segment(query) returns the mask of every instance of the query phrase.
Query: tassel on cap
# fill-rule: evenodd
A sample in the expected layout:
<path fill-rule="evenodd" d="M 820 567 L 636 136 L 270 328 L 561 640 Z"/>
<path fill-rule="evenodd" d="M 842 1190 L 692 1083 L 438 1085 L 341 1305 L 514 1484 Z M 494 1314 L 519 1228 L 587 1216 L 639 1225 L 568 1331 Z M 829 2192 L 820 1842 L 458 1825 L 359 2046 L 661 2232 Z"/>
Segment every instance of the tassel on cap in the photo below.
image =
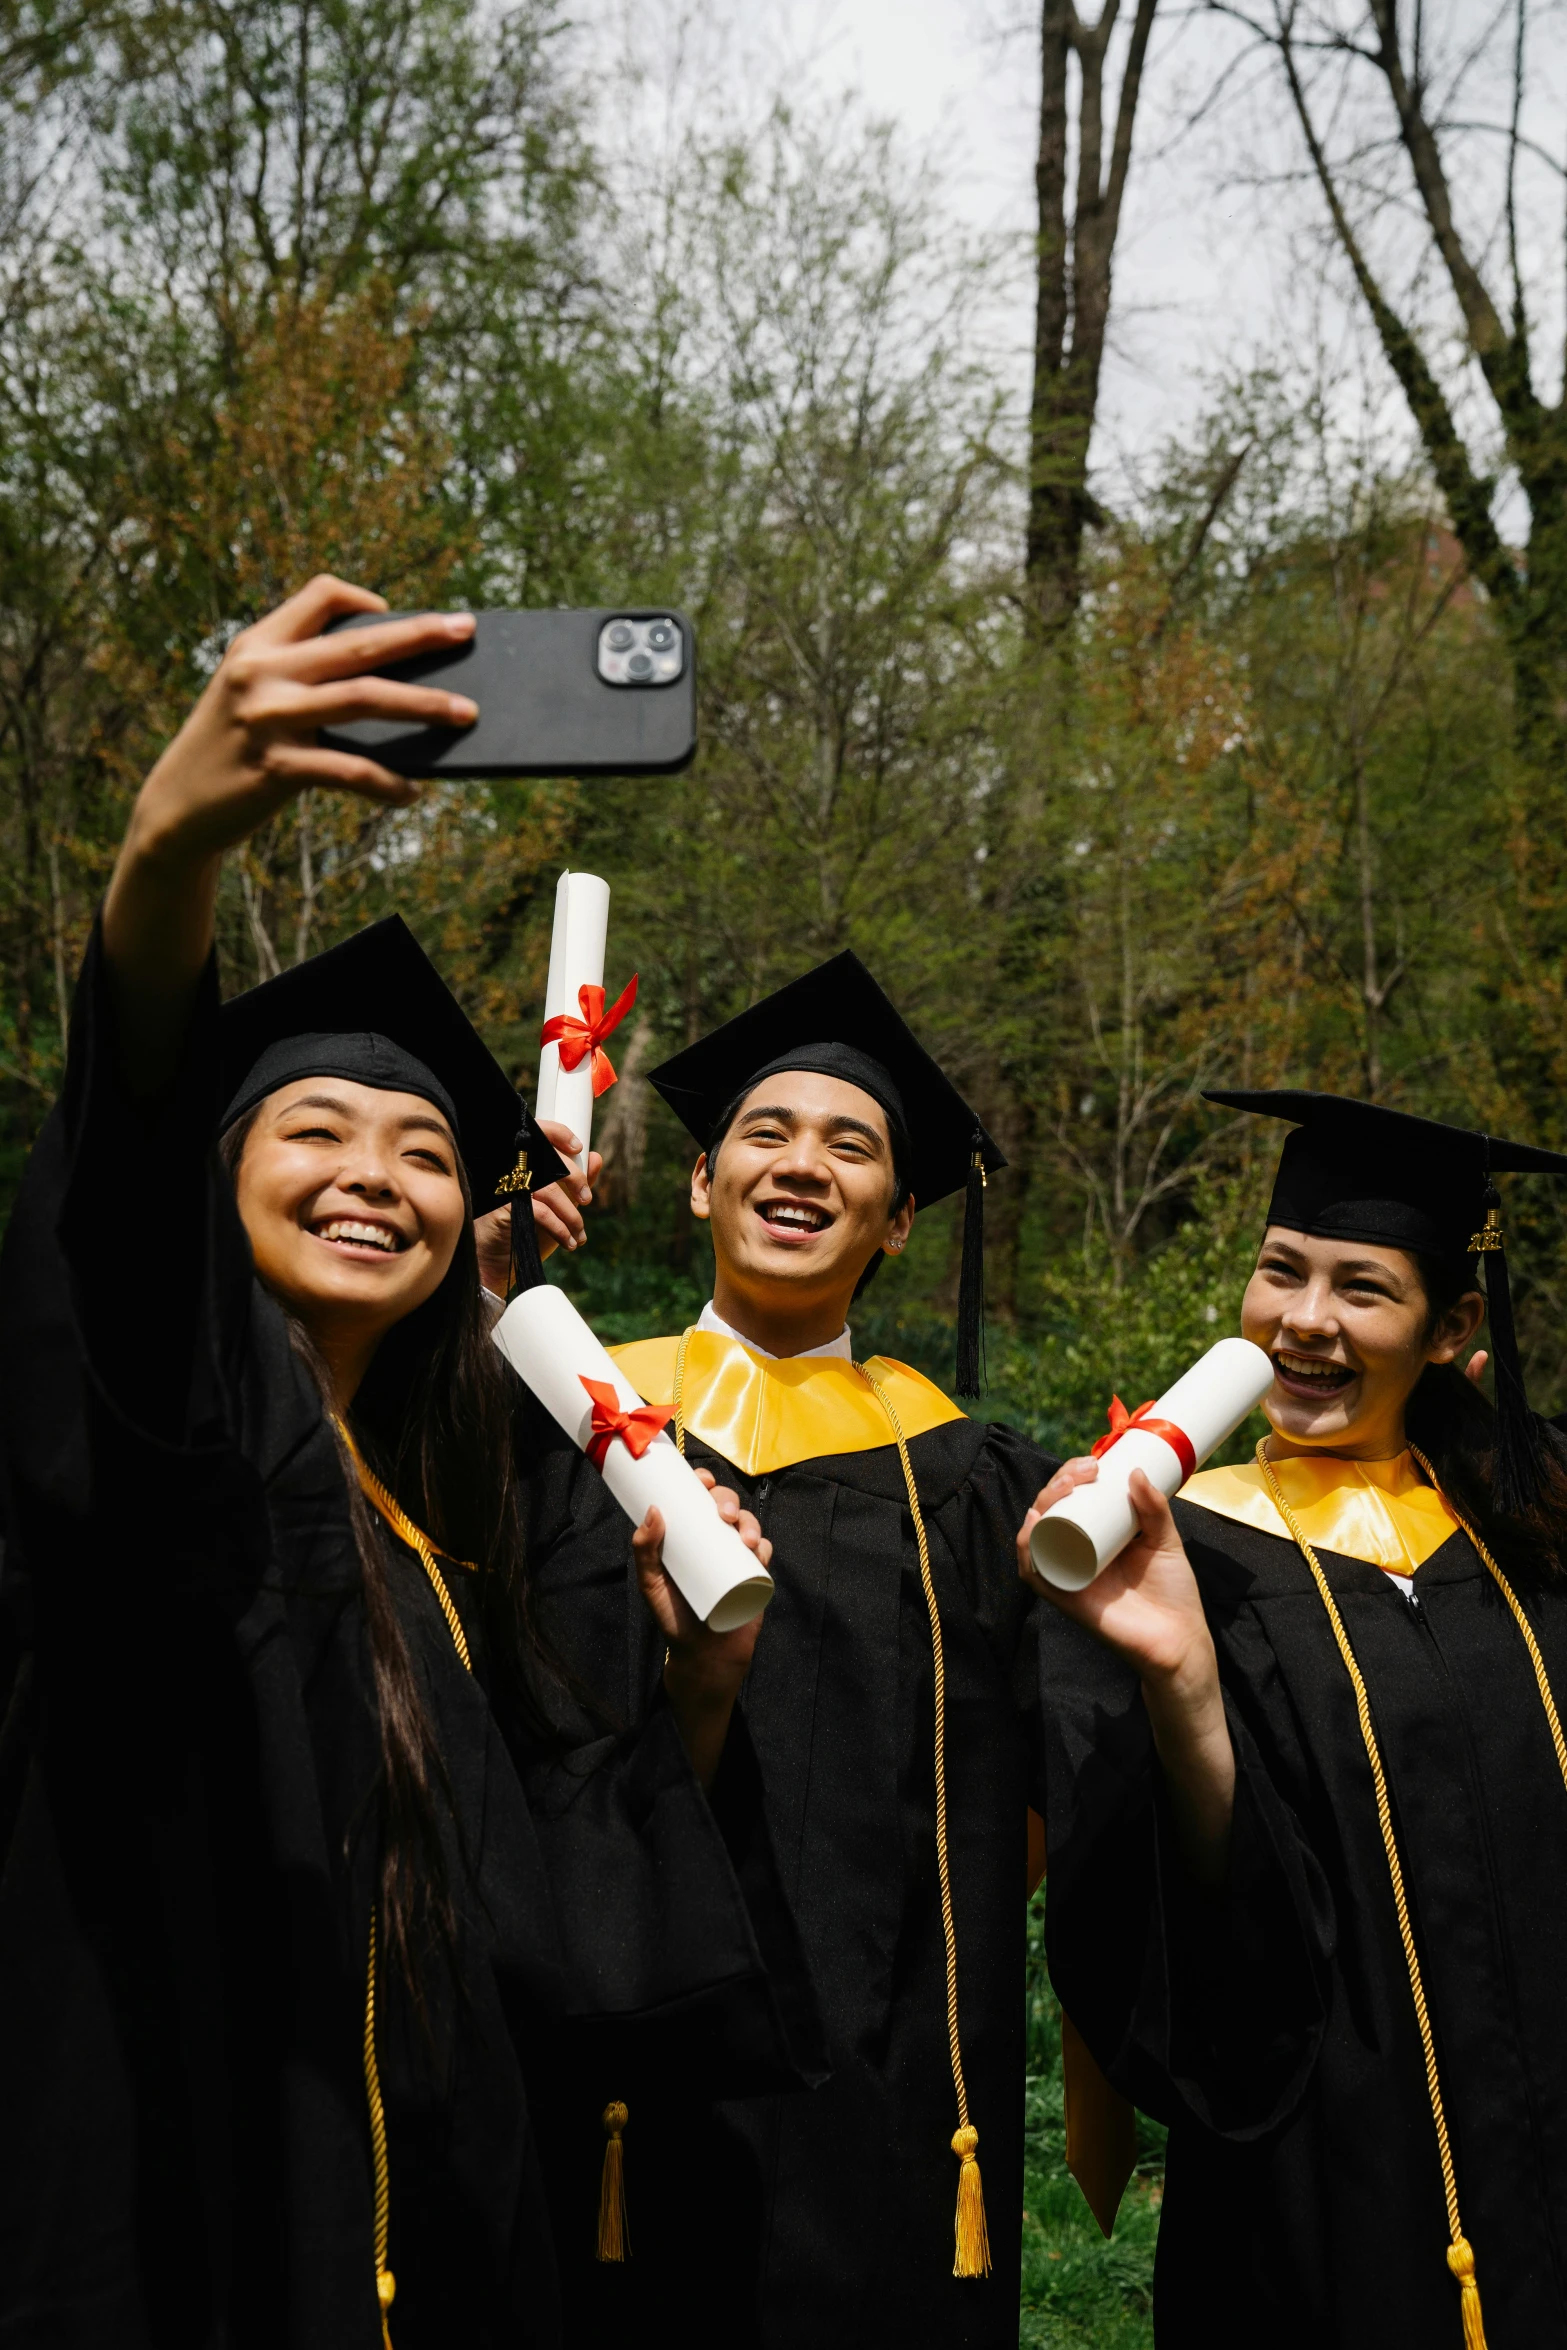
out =
<path fill-rule="evenodd" d="M 983 1131 L 976 1126 L 971 1139 L 970 1160 L 966 1181 L 961 1266 L 959 1283 L 955 1388 L 959 1395 L 973 1399 L 981 1394 L 984 1371 L 984 1197 L 986 1178 Z"/>
<path fill-rule="evenodd" d="M 1464 2237 L 1457 2236 L 1447 2250 L 1447 2261 L 1451 2272 L 1460 2283 L 1462 2320 L 1465 2350 L 1487 2350 L 1479 2292 L 1472 2249 Z"/>
<path fill-rule="evenodd" d="M 511 1214 L 510 1225 L 511 1274 L 508 1298 L 542 1284 L 545 1278 L 532 1211 L 532 1174 L 528 1159 L 529 1138 L 528 1121 L 524 1110 L 517 1137 L 515 1164 L 497 1185 L 497 1193 L 510 1195 Z"/>
<path fill-rule="evenodd" d="M 1542 1456 L 1540 1424 L 1529 1408 L 1519 1356 L 1501 1219 L 1501 1201 L 1494 1184 L 1488 1181 L 1484 1197 L 1486 1216 L 1483 1229 L 1474 1235 L 1471 1245 L 1484 1259 L 1487 1312 L 1498 1418 L 1497 1459 L 1493 1490 L 1497 1506 L 1510 1516 L 1528 1511 L 1542 1496 Z"/>
<path fill-rule="evenodd" d="M 977 2157 L 978 2131 L 970 2124 L 964 2124 L 952 2135 L 951 2150 L 961 2159 L 955 2221 L 955 2256 L 952 2274 L 960 2278 L 978 2278 L 990 2274 L 991 2262 L 981 2176 Z"/>
<path fill-rule="evenodd" d="M 596 2259 L 602 2263 L 620 2263 L 631 2257 L 625 2203 L 623 2133 L 630 2117 L 626 2104 L 617 2100 L 606 2105 L 602 2117 L 606 2140 L 601 2178 Z"/>

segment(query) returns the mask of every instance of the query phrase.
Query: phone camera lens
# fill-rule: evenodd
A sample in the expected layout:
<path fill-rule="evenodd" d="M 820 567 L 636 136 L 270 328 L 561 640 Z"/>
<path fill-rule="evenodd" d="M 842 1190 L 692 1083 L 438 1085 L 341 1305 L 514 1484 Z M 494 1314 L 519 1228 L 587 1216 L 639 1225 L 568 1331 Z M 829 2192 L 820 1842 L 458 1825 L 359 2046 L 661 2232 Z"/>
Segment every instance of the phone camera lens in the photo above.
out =
<path fill-rule="evenodd" d="M 634 643 L 634 630 L 628 622 L 619 621 L 612 624 L 607 631 L 606 642 L 610 649 L 619 652 L 627 650 Z"/>
<path fill-rule="evenodd" d="M 628 675 L 638 678 L 645 678 L 652 673 L 653 662 L 649 653 L 644 650 L 638 650 L 630 656 L 626 664 Z"/>
<path fill-rule="evenodd" d="M 649 627 L 647 638 L 648 643 L 655 651 L 666 651 L 675 644 L 675 632 L 671 623 L 665 620 L 658 620 Z"/>

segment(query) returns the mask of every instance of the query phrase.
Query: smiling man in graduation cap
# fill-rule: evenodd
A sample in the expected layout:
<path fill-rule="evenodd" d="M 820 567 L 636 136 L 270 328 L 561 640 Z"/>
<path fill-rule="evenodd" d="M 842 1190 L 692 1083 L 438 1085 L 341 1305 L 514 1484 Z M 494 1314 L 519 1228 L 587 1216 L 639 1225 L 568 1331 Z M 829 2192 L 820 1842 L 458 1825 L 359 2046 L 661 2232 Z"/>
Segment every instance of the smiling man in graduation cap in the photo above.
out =
<path fill-rule="evenodd" d="M 653 1071 L 651 1081 L 699 1145 L 691 1205 L 713 1234 L 715 1293 L 691 1329 L 617 1349 L 620 1366 L 647 1401 L 672 1408 L 685 1454 L 735 1487 L 771 1533 L 777 1583 L 742 1702 L 765 1779 L 771 1827 L 824 2012 L 834 2078 L 808 2099 L 764 2101 L 695 2120 L 630 2100 L 626 2175 L 634 2241 L 642 2202 L 669 2176 L 713 2214 L 698 2267 L 730 2262 L 734 2338 L 791 2349 L 1015 2344 L 1020 2266 L 1025 1930 L 1030 1805 L 1039 1806 L 1034 1600 L 1019 1586 L 1011 1546 L 1017 1518 L 1055 1466 L 1009 1428 L 972 1419 L 916 1370 L 884 1358 L 856 1361 L 849 1315 L 869 1279 L 904 1248 L 915 1214 L 957 1191 L 966 1195 L 958 1384 L 978 1384 L 982 1193 L 1003 1159 L 982 1125 L 858 959 L 844 952 Z M 627 1703 L 657 1675 L 654 1650 L 633 1622 Z"/>
<path fill-rule="evenodd" d="M 1567 1573 L 1567 1475 L 1557 1434 L 1529 1410 L 1513 1329 L 1498 1175 L 1567 1175 L 1567 1157 L 1339 1097 L 1287 1092 L 1210 1094 L 1217 1105 L 1292 1122 L 1239 1321 L 1275 1366 L 1254 1461 L 1197 1473 L 1172 1508 L 1143 1480 L 1139 1536 L 1085 1592 L 1052 1596 L 1073 1636 L 1042 1644 L 1051 1866 L 1048 1942 L 1053 1981 L 1113 2081 L 1171 2127 L 1154 2305 L 1157 2343 L 1381 2350 L 1390 2343 L 1501 2349 L 1567 2341 Z M 1456 1365 L 1487 1317 L 1497 1408 Z M 1048 1504 L 1097 1468 L 1075 1460 L 1042 1499 Z"/>

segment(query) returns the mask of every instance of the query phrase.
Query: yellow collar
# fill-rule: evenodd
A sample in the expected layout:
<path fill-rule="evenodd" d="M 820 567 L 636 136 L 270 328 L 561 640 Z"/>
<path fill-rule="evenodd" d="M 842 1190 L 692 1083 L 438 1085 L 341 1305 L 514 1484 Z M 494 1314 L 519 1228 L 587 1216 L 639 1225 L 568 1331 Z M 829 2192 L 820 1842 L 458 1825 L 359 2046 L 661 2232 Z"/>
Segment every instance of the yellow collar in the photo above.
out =
<path fill-rule="evenodd" d="M 850 1362 L 840 1357 L 763 1358 L 733 1339 L 699 1330 L 692 1333 L 687 1352 L 682 1404 L 685 1429 L 745 1475 L 765 1475 L 813 1458 L 880 1448 L 893 1441 L 887 1416 L 875 1393 Z M 907 1438 L 966 1416 L 920 1373 L 889 1358 L 873 1357 L 868 1365 L 889 1395 Z M 677 1336 L 629 1343 L 610 1350 L 619 1368 L 647 1403 L 672 1403 Z"/>
<path fill-rule="evenodd" d="M 1334 1456 L 1287 1458 L 1272 1464 L 1284 1494 L 1312 1545 L 1406 1576 L 1412 1575 L 1460 1526 L 1441 1494 L 1427 1484 L 1408 1451 L 1391 1460 L 1355 1461 Z M 1215 1513 L 1291 1540 L 1290 1532 L 1273 1503 L 1256 1462 L 1237 1467 L 1204 1469 L 1187 1482 L 1181 1496 Z"/>

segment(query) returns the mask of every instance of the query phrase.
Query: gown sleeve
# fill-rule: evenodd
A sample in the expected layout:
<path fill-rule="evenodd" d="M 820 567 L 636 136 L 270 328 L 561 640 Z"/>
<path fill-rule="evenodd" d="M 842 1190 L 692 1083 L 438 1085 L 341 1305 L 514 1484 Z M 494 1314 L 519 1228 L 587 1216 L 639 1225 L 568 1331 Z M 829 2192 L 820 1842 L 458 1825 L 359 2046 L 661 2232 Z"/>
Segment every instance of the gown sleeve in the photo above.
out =
<path fill-rule="evenodd" d="M 1140 2108 L 1169 2123 L 1184 2115 L 1230 2139 L 1256 2138 L 1286 2118 L 1304 2091 L 1326 2019 L 1334 1928 L 1327 1884 L 1293 1814 L 1269 1776 L 1250 1724 L 1284 1702 L 1271 1649 L 1245 1610 L 1221 1639 L 1221 1676 L 1236 1765 L 1235 1805 L 1225 1881 L 1217 1894 L 1199 1890 L 1181 1862 L 1141 1692 L 1131 1668 L 1075 1624 L 1054 1613 L 1040 1624 L 1040 1685 L 1046 1753 L 1048 1851 L 1046 1938 L 1051 1977 L 1064 2006 L 1108 2079 Z"/>
<path fill-rule="evenodd" d="M 185 1046 L 167 1094 L 151 1104 L 130 1098 L 121 1084 L 112 1043 L 113 1017 L 100 931 L 94 926 L 74 1002 L 64 1085 L 28 1164 L 5 1250 L 6 1372 L 12 1456 L 25 1462 L 28 1482 L 78 1506 L 92 1489 L 92 1438 L 110 1433 L 116 1452 L 156 1454 L 164 1507 L 178 1498 L 178 1455 L 211 1456 L 225 1444 L 251 1323 L 252 1270 L 248 1241 L 211 1143 L 217 1114 L 217 981 L 211 960 L 201 975 Z"/>

